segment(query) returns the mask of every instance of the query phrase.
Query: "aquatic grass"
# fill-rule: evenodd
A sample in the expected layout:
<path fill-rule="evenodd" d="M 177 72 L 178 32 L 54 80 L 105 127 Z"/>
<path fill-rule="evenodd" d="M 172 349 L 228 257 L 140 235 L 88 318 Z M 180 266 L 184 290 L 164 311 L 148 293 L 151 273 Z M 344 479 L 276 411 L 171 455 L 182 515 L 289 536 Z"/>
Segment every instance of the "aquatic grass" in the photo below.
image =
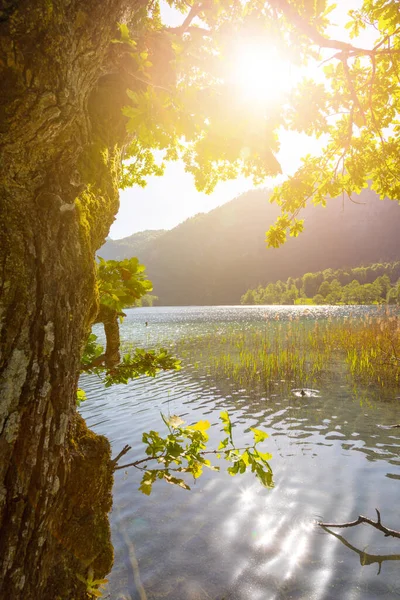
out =
<path fill-rule="evenodd" d="M 210 374 L 217 378 L 228 377 L 243 385 L 261 385 L 266 389 L 278 383 L 287 383 L 292 386 L 313 384 L 324 368 L 326 360 L 325 352 L 322 346 L 316 346 L 314 337 L 308 334 L 309 324 L 305 325 L 300 320 L 296 326 L 273 322 L 261 329 L 255 327 L 241 331 L 231 327 L 221 335 L 218 331 L 204 335 L 185 338 L 177 344 L 176 352 L 192 361 L 196 360 L 204 366 L 207 364 Z M 199 354 L 200 349 L 203 356 L 201 361 Z"/>
<path fill-rule="evenodd" d="M 263 322 L 219 324 L 207 333 L 185 336 L 176 341 L 169 339 L 152 340 L 153 345 L 161 345 L 182 360 L 184 365 L 219 380 L 229 378 L 243 387 L 262 386 L 267 392 L 279 385 L 286 387 L 311 387 L 323 378 L 337 381 L 345 375 L 353 384 L 374 385 L 393 388 L 400 384 L 400 323 L 398 310 L 388 307 L 372 314 L 314 320 L 305 313 L 283 319 L 278 315 L 271 316 L 266 314 Z M 125 351 L 129 350 L 130 342 L 123 344 Z"/>
<path fill-rule="evenodd" d="M 384 310 L 376 315 L 314 321 L 296 317 L 282 322 L 279 318 L 265 319 L 265 324 L 253 324 L 248 327 L 227 326 L 223 331 L 219 326 L 214 332 L 184 338 L 177 342 L 175 351 L 181 357 L 200 368 L 204 368 L 216 379 L 229 378 L 246 387 L 261 386 L 267 390 L 279 384 L 292 387 L 309 387 L 322 378 L 336 377 L 343 374 L 343 365 L 347 366 L 347 374 L 355 382 L 391 387 L 398 385 L 400 378 L 400 325 L 398 315 Z"/>
<path fill-rule="evenodd" d="M 376 384 L 382 387 L 397 387 L 400 382 L 400 322 L 399 315 L 384 309 L 375 316 L 368 315 L 363 318 L 353 319 L 347 319 L 343 325 L 336 324 L 330 329 L 331 343 L 346 353 L 346 361 L 352 376 L 355 380 L 367 384 Z"/>

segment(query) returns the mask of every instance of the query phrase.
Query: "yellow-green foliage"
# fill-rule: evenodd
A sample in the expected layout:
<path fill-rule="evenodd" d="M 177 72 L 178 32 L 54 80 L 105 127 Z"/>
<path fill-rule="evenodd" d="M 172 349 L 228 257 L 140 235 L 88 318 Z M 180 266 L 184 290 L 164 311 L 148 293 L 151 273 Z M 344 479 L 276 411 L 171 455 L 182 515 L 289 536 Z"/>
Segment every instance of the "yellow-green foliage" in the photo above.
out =
<path fill-rule="evenodd" d="M 372 383 L 384 386 L 397 386 L 400 380 L 400 321 L 398 315 L 383 311 L 377 317 L 367 316 L 362 319 L 348 319 L 343 325 L 335 324 L 329 333 L 331 338 L 330 343 L 346 353 L 346 360 L 353 378 L 366 384 Z"/>

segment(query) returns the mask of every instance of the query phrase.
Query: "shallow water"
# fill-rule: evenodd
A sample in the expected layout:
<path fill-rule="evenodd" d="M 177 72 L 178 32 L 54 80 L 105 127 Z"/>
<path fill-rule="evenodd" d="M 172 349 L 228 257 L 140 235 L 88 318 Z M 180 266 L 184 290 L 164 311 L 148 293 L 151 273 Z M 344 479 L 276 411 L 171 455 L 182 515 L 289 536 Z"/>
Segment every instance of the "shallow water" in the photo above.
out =
<path fill-rule="evenodd" d="M 381 511 L 383 524 L 400 529 L 398 504 L 400 493 L 400 429 L 386 429 L 379 426 L 400 423 L 400 391 L 388 394 L 372 389 L 355 391 L 343 372 L 335 380 L 318 386 L 318 393 L 302 396 L 279 387 L 267 396 L 260 391 L 240 389 L 231 381 L 216 381 L 200 370 L 188 365 L 181 372 L 159 374 L 156 379 L 142 378 L 129 384 L 104 389 L 94 376 L 82 377 L 81 385 L 87 392 L 88 400 L 80 409 L 90 427 L 110 438 L 115 456 L 127 442 L 132 446 L 127 462 L 143 456 L 142 432 L 151 429 L 165 431 L 159 412 L 177 414 L 190 423 L 206 417 L 212 424 L 210 439 L 215 441 L 221 438 L 219 411 L 228 410 L 235 425 L 234 433 L 237 443 L 249 440 L 248 427 L 264 428 L 270 435 L 263 448 L 273 454 L 274 489 L 264 489 L 250 473 L 233 478 L 226 473 L 205 473 L 189 492 L 162 482 L 156 483 L 150 498 L 139 493 L 140 473 L 133 469 L 116 473 L 111 521 L 116 561 L 104 596 L 112 599 L 219 600 L 368 600 L 400 598 L 400 540 L 387 538 L 369 526 L 335 531 L 342 540 L 314 525 L 316 519 L 339 522 L 354 520 L 360 513 L 375 518 L 375 507 Z M 221 330 L 227 327 L 259 327 L 268 318 L 326 319 L 330 316 L 362 315 L 373 309 L 366 307 L 228 307 L 172 307 L 129 310 L 122 328 L 123 341 L 150 347 L 164 341 L 167 345 L 186 336 Z"/>

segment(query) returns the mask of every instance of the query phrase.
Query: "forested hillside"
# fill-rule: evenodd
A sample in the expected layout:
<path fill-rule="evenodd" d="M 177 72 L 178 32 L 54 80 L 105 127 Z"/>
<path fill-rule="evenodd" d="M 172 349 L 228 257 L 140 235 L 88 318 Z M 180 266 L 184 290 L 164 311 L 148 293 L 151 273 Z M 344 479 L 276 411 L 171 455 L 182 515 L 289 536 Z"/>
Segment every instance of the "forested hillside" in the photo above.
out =
<path fill-rule="evenodd" d="M 149 244 L 150 244 L 166 231 L 164 230 L 145 230 L 119 240 L 112 240 L 108 237 L 107 241 L 99 251 L 100 256 L 106 260 L 121 260 L 135 256 L 142 256 Z"/>
<path fill-rule="evenodd" d="M 400 303 L 400 260 L 389 263 L 375 263 L 364 267 L 347 268 L 334 270 L 330 268 L 314 273 L 306 273 L 301 277 L 295 278 L 289 277 L 286 282 L 279 280 L 275 282 L 269 282 L 264 288 L 261 284 L 256 288 L 247 290 L 241 298 L 241 304 L 302 304 L 306 303 L 321 304 L 347 304 Z"/>
<path fill-rule="evenodd" d="M 388 200 L 381 201 L 373 192 L 366 190 L 356 199 L 361 204 L 340 198 L 330 201 L 326 207 L 307 207 L 301 215 L 305 220 L 305 232 L 297 238 L 290 238 L 285 245 L 277 249 L 266 249 L 265 232 L 277 216 L 278 208 L 268 202 L 269 192 L 257 190 L 249 192 L 206 214 L 199 214 L 169 231 L 142 232 L 118 241 L 108 240 L 98 253 L 105 258 L 123 258 L 136 255 L 146 267 L 160 305 L 237 304 L 245 290 L 279 280 L 286 281 L 288 277 L 299 277 L 308 272 L 359 266 L 377 262 L 393 261 L 400 257 L 398 233 L 400 229 L 400 206 Z M 136 242 L 139 238 L 143 242 L 139 247 Z"/>

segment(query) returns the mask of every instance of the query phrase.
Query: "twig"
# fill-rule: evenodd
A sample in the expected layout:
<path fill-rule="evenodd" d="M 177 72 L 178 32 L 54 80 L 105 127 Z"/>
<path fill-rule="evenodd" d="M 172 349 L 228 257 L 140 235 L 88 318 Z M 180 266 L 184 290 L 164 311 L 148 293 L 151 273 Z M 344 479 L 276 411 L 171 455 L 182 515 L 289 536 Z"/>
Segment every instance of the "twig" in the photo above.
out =
<path fill-rule="evenodd" d="M 370 49 L 357 47 L 346 42 L 327 38 L 322 34 L 311 24 L 307 22 L 287 0 L 270 0 L 271 6 L 282 12 L 290 23 L 296 27 L 305 35 L 309 37 L 321 48 L 329 48 L 343 51 L 350 56 L 359 56 L 363 55 L 370 56 L 375 56 L 387 54 L 399 54 L 400 48 L 390 49 L 379 49 L 380 45 Z M 337 58 L 341 60 L 340 56 L 336 55 L 331 58 Z"/>
<path fill-rule="evenodd" d="M 349 522 L 343 523 L 334 523 L 316 522 L 319 526 L 327 528 L 343 528 L 352 527 L 358 525 L 362 523 L 366 523 L 374 527 L 384 533 L 386 537 L 393 537 L 400 538 L 400 531 L 395 530 L 385 527 L 381 522 L 381 516 L 379 510 L 375 508 L 377 515 L 377 521 L 373 521 L 373 520 L 367 517 L 360 515 L 357 520 Z"/>
<path fill-rule="evenodd" d="M 346 192 L 349 200 L 353 203 L 355 204 L 362 205 L 366 205 L 366 202 L 361 202 L 354 200 L 348 192 Z"/>
<path fill-rule="evenodd" d="M 166 28 L 166 31 L 179 35 L 184 33 L 189 30 L 199 29 L 203 33 L 209 35 L 211 34 L 211 32 L 202 28 L 191 28 L 190 26 L 192 22 L 199 14 L 204 8 L 203 4 L 201 2 L 197 2 L 191 7 L 189 12 L 181 25 L 177 27 L 170 27 Z"/>
<path fill-rule="evenodd" d="M 116 466 L 114 470 L 118 470 L 123 469 L 130 467 L 134 467 L 140 469 L 139 465 L 147 462 L 151 460 L 157 460 L 164 457 L 164 455 L 159 455 L 155 456 L 151 456 L 141 459 L 135 461 L 124 465 Z M 227 450 L 221 449 L 222 450 L 217 450 L 203 451 L 199 452 L 200 457 L 201 456 L 209 454 L 223 454 L 231 451 L 232 449 Z M 235 450 L 241 451 L 246 450 L 245 446 L 244 448 L 235 448 Z M 184 459 L 188 456 L 188 454 L 183 454 L 180 458 Z"/>
<path fill-rule="evenodd" d="M 115 467 L 120 459 L 130 450 L 131 450 L 131 446 L 127 445 L 125 445 L 118 455 L 113 459 L 112 458 L 111 464 Z"/>
<path fill-rule="evenodd" d="M 152 457 L 147 457 L 124 465 L 120 465 L 116 466 L 114 470 L 119 470 L 124 469 L 129 467 L 133 467 L 140 468 L 138 465 L 145 463 L 151 460 L 156 460 L 162 456 L 154 456 Z"/>

